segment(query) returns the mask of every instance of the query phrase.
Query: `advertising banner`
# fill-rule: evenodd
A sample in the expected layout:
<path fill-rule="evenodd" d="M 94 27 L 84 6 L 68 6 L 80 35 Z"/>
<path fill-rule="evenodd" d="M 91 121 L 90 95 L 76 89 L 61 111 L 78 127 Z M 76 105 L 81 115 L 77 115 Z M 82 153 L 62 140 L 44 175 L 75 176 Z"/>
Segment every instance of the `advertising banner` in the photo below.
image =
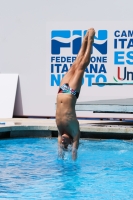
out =
<path fill-rule="evenodd" d="M 47 50 L 46 61 L 46 75 L 45 79 L 46 93 L 47 96 L 54 96 L 56 97 L 59 85 L 62 78 L 72 65 L 78 53 L 82 43 L 84 35 L 86 34 L 87 29 L 93 27 L 96 32 L 93 45 L 91 54 L 90 63 L 86 69 L 84 75 L 82 83 L 81 93 L 78 101 L 84 101 L 104 99 L 112 99 L 129 98 L 133 97 L 131 90 L 133 86 L 114 86 L 96 85 L 92 85 L 92 83 L 105 83 L 110 82 L 114 83 L 129 82 L 133 81 L 133 37 L 132 22 L 112 22 L 110 21 L 106 22 L 102 22 L 96 21 L 94 22 L 56 22 L 58 23 L 52 22 L 47 23 L 46 32 L 46 46 Z"/>

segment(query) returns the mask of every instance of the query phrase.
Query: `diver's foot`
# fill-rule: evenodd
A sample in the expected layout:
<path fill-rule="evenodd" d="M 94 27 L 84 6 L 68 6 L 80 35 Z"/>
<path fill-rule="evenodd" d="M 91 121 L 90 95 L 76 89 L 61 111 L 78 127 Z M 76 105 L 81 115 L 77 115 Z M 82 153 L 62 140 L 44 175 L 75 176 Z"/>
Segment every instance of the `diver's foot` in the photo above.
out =
<path fill-rule="evenodd" d="M 88 40 L 93 40 L 94 41 L 95 32 L 94 28 L 90 28 L 87 33 L 88 37 Z"/>

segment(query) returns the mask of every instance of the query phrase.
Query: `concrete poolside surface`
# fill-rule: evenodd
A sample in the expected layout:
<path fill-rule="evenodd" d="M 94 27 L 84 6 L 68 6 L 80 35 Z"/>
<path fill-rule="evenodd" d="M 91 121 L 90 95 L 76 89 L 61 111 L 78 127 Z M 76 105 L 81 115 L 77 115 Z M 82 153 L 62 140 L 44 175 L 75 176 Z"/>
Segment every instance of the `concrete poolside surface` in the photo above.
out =
<path fill-rule="evenodd" d="M 58 134 L 56 125 L 55 120 L 56 119 L 44 119 L 24 118 L 14 118 L 10 119 L 0 119 L 0 138 L 8 138 L 29 137 L 57 137 Z M 133 121 L 109 121 L 97 120 L 79 120 L 81 134 L 81 138 L 89 138 L 108 139 L 133 139 Z M 2 124 L 3 121 L 6 124 Z"/>

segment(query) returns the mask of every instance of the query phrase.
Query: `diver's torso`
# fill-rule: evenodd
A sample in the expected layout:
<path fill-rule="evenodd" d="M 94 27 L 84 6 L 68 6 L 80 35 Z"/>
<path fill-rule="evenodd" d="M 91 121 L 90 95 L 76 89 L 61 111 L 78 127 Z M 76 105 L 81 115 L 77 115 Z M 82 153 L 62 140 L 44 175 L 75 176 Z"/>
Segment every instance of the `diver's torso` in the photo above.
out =
<path fill-rule="evenodd" d="M 65 94 L 59 93 L 57 96 L 56 114 L 56 122 L 58 129 L 61 135 L 62 134 L 65 132 L 66 132 L 72 136 L 73 138 L 76 135 L 79 130 L 79 124 L 77 120 L 75 110 L 75 106 L 77 98 L 73 95 L 69 94 Z"/>

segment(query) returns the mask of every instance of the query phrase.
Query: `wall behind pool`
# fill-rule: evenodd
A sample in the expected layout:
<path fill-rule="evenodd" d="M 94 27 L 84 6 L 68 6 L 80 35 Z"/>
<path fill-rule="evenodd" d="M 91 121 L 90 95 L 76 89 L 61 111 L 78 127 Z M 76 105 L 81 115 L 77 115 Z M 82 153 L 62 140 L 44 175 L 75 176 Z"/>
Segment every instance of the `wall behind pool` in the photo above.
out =
<path fill-rule="evenodd" d="M 19 96 L 17 102 L 18 106 L 14 114 L 20 116 L 51 116 L 55 115 L 55 111 L 56 93 L 58 89 L 57 84 L 55 87 L 51 86 L 51 76 L 52 72 L 51 65 L 56 63 L 51 63 L 51 40 L 51 30 L 68 30 L 73 34 L 72 30 L 80 30 L 82 35 L 84 30 L 90 27 L 97 28 L 95 31 L 109 29 L 111 25 L 112 29 L 109 30 L 117 30 L 118 25 L 117 20 L 120 24 L 120 30 L 132 30 L 132 26 L 131 23 L 133 19 L 132 10 L 133 3 L 132 0 L 123 1 L 123 0 L 112 1 L 102 0 L 86 0 L 82 1 L 76 0 L 69 0 L 65 1 L 59 0 L 56 1 L 52 0 L 25 0 L 21 1 L 15 0 L 0 0 L 0 28 L 1 26 L 0 35 L 0 73 L 14 73 L 19 74 L 18 92 Z M 112 89 L 95 88 L 98 86 L 88 86 L 88 78 L 87 76 L 86 86 L 83 86 L 80 97 L 77 101 L 82 101 L 117 98 L 132 97 L 131 90 L 126 87 L 120 88 L 113 87 Z M 114 56 L 113 47 L 112 50 L 108 50 L 108 56 L 102 54 L 101 58 L 106 57 L 108 64 L 103 62 L 104 66 L 101 70 L 101 74 L 109 71 L 108 76 L 108 81 L 114 81 L 112 78 L 119 65 L 123 67 L 122 70 L 123 70 L 126 65 L 119 62 L 123 62 L 120 57 L 118 64 L 114 70 L 110 67 L 114 65 L 113 54 Z M 62 49 L 62 57 L 70 54 L 69 50 L 73 50 L 68 48 L 65 53 Z M 66 68 L 63 69 L 59 72 L 54 68 L 56 75 L 61 75 L 62 70 L 65 72 Z M 129 60 L 131 64 L 132 55 L 129 53 Z M 132 64 L 126 67 L 130 67 L 130 71 L 132 71 Z M 127 54 L 127 47 L 124 46 L 126 54 Z M 98 70 L 95 74 L 94 76 L 98 75 Z M 130 44 L 130 52 L 131 50 L 132 44 Z M 123 71 L 121 71 L 121 76 L 123 76 Z M 115 41 L 113 37 L 111 41 Z M 100 67 L 100 63 L 98 63 L 99 69 Z M 88 91 L 86 95 L 86 87 Z M 121 49 L 115 49 L 119 51 Z M 120 93 L 118 94 L 118 89 Z"/>

